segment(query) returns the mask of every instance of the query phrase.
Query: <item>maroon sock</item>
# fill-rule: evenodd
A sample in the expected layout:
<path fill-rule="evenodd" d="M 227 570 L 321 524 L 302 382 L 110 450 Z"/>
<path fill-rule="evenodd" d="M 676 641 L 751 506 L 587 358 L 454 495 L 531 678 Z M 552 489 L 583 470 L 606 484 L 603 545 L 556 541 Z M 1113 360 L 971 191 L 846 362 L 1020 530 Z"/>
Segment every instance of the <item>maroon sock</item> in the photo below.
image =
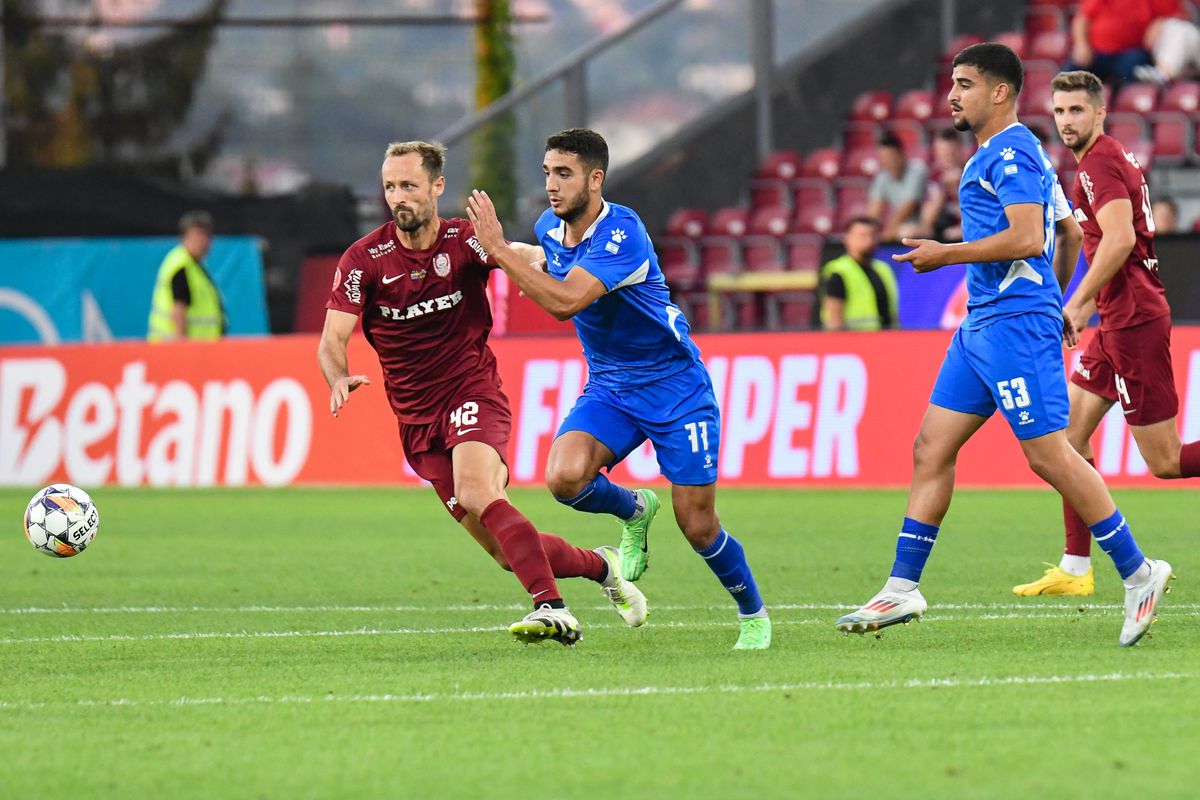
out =
<path fill-rule="evenodd" d="M 495 538 L 506 560 L 518 579 L 530 594 L 536 604 L 561 600 L 541 538 L 535 526 L 505 499 L 498 499 L 488 506 L 479 517 L 482 523 Z"/>
<path fill-rule="evenodd" d="M 1065 527 L 1065 553 L 1069 555 L 1090 557 L 1090 550 L 1093 537 L 1091 531 L 1086 523 L 1064 498 L 1063 503 L 1063 511 Z M 1090 466 L 1095 467 L 1094 459 L 1085 459 Z"/>
<path fill-rule="evenodd" d="M 607 572 L 607 567 L 603 558 L 594 551 L 575 547 L 555 534 L 540 532 L 541 543 L 554 574 L 555 578 L 584 577 L 597 582 L 601 581 Z"/>
<path fill-rule="evenodd" d="M 1200 441 L 1183 444 L 1180 453 L 1180 471 L 1182 477 L 1193 477 L 1200 476 Z"/>

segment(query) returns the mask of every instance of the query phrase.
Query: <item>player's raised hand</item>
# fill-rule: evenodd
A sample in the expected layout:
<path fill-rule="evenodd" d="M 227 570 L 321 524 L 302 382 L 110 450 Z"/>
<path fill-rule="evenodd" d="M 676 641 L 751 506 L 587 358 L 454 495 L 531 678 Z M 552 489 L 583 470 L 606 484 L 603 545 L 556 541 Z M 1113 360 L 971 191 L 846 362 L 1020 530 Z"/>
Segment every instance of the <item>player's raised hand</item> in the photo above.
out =
<path fill-rule="evenodd" d="M 370 385 L 371 381 L 366 375 L 353 375 L 343 377 L 336 380 L 331 387 L 330 409 L 333 416 L 337 417 L 341 408 L 348 402 L 350 393 L 361 386 Z"/>
<path fill-rule="evenodd" d="M 486 192 L 479 190 L 473 190 L 468 200 L 467 214 L 473 226 L 476 237 L 480 244 L 489 254 L 493 254 L 506 244 L 502 226 L 499 220 L 495 207 Z"/>
<path fill-rule="evenodd" d="M 947 260 L 947 245 L 928 239 L 902 238 L 901 243 L 914 249 L 905 253 L 893 254 L 893 261 L 910 263 L 916 273 L 928 272 L 939 268 L 951 262 Z"/>

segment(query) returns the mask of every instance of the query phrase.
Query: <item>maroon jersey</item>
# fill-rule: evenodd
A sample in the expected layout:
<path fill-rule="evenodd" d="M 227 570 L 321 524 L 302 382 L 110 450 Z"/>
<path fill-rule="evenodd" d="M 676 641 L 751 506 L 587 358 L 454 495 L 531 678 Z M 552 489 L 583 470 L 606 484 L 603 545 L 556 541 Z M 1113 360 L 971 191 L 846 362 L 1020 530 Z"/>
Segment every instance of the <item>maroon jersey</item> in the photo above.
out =
<path fill-rule="evenodd" d="M 467 380 L 488 379 L 500 384 L 495 358 L 486 342 L 493 322 L 485 290 L 492 261 L 475 238 L 470 221 L 462 219 L 441 220 L 436 242 L 430 249 L 414 251 L 399 244 L 394 222 L 386 223 L 348 248 L 339 262 L 327 308 L 361 315 L 364 334 L 379 356 L 390 403 L 401 423 L 416 424 L 434 421 L 453 398 L 455 390 Z"/>
<path fill-rule="evenodd" d="M 1170 313 L 1163 285 L 1158 275 L 1158 262 L 1154 249 L 1154 228 L 1148 189 L 1138 161 L 1117 140 L 1102 134 L 1079 162 L 1074 187 L 1075 216 L 1084 233 L 1084 254 L 1089 264 L 1093 263 L 1102 233 L 1094 212 L 1112 200 L 1127 199 L 1132 203 L 1135 244 L 1126 262 L 1117 273 L 1100 291 L 1096 299 L 1102 329 L 1114 329 L 1135 326 Z"/>

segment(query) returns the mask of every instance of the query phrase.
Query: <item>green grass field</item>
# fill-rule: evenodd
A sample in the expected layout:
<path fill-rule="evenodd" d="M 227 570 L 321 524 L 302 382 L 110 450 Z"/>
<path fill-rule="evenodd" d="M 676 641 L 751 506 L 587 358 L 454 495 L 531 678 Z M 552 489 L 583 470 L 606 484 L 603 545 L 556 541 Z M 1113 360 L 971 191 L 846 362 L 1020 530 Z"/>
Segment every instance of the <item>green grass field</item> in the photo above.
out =
<path fill-rule="evenodd" d="M 651 567 L 640 583 L 653 610 L 645 628 L 627 630 L 590 582 L 565 581 L 563 591 L 586 631 L 578 647 L 515 645 L 502 628 L 526 612 L 522 592 L 441 509 L 431 491 L 364 490 L 108 491 L 93 492 L 101 510 L 101 534 L 86 554 L 62 561 L 37 555 L 24 539 L 19 520 L 30 491 L 0 490 L 0 733 L 0 796 L 7 798 L 756 797 L 1195 797 L 1200 736 L 1200 607 L 1190 579 L 1200 575 L 1200 492 L 1188 491 L 1117 492 L 1146 552 L 1171 560 L 1179 577 L 1151 637 L 1129 650 L 1119 648 L 1121 585 L 1101 552 L 1097 593 L 1085 603 L 1013 597 L 1010 586 L 1034 578 L 1060 548 L 1060 506 L 1050 492 L 960 492 L 921 586 L 932 607 L 923 624 L 890 629 L 880 638 L 843 637 L 832 628 L 837 615 L 875 593 L 890 565 L 903 492 L 723 490 L 719 506 L 728 528 L 742 538 L 776 623 L 774 648 L 766 653 L 736 653 L 733 604 L 664 514 L 654 530 Z M 589 547 L 616 541 L 617 523 L 557 506 L 543 491 L 518 491 L 514 501 L 541 526 Z"/>

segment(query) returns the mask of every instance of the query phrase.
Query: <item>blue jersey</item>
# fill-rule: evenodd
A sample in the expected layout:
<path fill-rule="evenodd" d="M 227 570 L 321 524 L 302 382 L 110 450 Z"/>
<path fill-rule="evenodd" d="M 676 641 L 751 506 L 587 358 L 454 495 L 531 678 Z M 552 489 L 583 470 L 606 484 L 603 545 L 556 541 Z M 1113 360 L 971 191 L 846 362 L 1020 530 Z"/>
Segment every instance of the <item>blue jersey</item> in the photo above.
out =
<path fill-rule="evenodd" d="M 1027 313 L 1042 313 L 1061 318 L 1062 296 L 1053 270 L 1056 193 L 1058 180 L 1052 165 L 1036 137 L 1020 123 L 1015 123 L 983 143 L 964 168 L 959 190 L 963 241 L 977 241 L 1007 229 L 1009 225 L 1004 209 L 1012 204 L 1033 203 L 1042 205 L 1045 236 L 1043 251 L 1035 257 L 1013 261 L 973 263 L 967 266 L 968 312 L 963 328 L 976 330 L 1004 317 Z"/>
<path fill-rule="evenodd" d="M 645 385 L 683 370 L 699 361 L 699 350 L 690 338 L 690 326 L 678 307 L 673 304 L 645 225 L 631 208 L 604 201 L 600 215 L 574 248 L 563 245 L 566 226 L 549 208 L 535 224 L 535 234 L 545 253 L 549 274 L 562 281 L 574 267 L 581 267 L 602 282 L 607 293 L 575 315 L 574 322 L 588 365 L 591 384 L 617 390 Z"/>

